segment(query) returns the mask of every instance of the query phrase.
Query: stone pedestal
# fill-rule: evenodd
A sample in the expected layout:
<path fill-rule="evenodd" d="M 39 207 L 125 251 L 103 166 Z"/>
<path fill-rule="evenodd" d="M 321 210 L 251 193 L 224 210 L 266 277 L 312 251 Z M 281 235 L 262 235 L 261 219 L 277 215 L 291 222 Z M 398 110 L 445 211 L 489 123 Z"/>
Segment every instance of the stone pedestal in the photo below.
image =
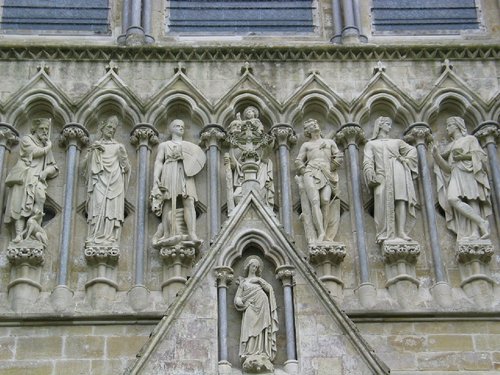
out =
<path fill-rule="evenodd" d="M 94 309 L 106 309 L 114 300 L 118 286 L 116 282 L 116 267 L 119 259 L 120 251 L 117 245 L 106 245 L 86 243 L 84 252 L 89 268 L 88 272 L 89 276 L 89 281 L 85 284 L 87 299 Z"/>
<path fill-rule="evenodd" d="M 7 287 L 8 291 L 8 298 L 12 308 L 15 311 L 24 311 L 27 307 L 31 307 L 37 299 L 42 288 L 40 283 L 41 279 L 41 273 L 43 262 L 43 244 L 38 241 L 30 240 L 24 240 L 18 243 L 11 242 L 8 246 L 7 251 L 7 258 L 11 264 L 11 280 Z"/>
<path fill-rule="evenodd" d="M 478 240 L 476 241 L 458 241 L 456 257 L 458 263 L 461 277 L 461 286 L 466 294 L 470 298 L 481 307 L 491 306 L 493 299 L 493 287 L 495 283 L 490 275 L 489 264 L 494 253 L 494 249 L 490 240 Z"/>
<path fill-rule="evenodd" d="M 198 244 L 192 241 L 182 241 L 175 245 L 160 247 L 160 256 L 163 261 L 163 281 L 161 286 L 164 298 L 165 301 L 170 304 L 173 300 L 178 292 L 182 289 L 187 281 L 188 276 L 196 256 Z"/>
<path fill-rule="evenodd" d="M 387 278 L 386 287 L 393 298 L 399 302 L 402 307 L 407 307 L 412 306 L 417 294 L 419 283 L 416 277 L 415 265 L 420 253 L 420 246 L 416 241 L 393 240 L 388 240 L 383 243 L 382 248 Z"/>
<path fill-rule="evenodd" d="M 345 245 L 337 242 L 318 242 L 309 245 L 309 261 L 316 269 L 320 279 L 333 297 L 340 302 L 343 296 L 343 286 L 344 284 L 341 277 L 341 265 L 346 255 Z"/>

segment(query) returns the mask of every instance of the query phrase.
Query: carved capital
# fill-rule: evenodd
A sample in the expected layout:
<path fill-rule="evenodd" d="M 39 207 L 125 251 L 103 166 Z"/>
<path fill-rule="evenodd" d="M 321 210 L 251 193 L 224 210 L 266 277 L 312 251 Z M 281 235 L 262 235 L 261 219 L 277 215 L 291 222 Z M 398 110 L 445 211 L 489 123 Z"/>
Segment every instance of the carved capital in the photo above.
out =
<path fill-rule="evenodd" d="M 285 266 L 281 266 L 276 269 L 276 278 L 281 281 L 284 287 L 286 286 L 290 286 L 290 287 L 294 285 L 294 280 L 295 272 L 294 267 L 290 265 L 283 265 Z"/>
<path fill-rule="evenodd" d="M 221 141 L 225 138 L 226 134 L 223 127 L 219 125 L 215 124 L 209 124 L 204 127 L 200 133 L 200 146 L 206 149 L 210 148 L 212 146 L 219 147 Z"/>
<path fill-rule="evenodd" d="M 89 134 L 86 128 L 81 125 L 77 123 L 69 123 L 64 126 L 60 134 L 58 139 L 60 147 L 66 148 L 71 145 L 74 145 L 80 148 L 89 144 Z"/>
<path fill-rule="evenodd" d="M 366 139 L 364 131 L 357 123 L 347 123 L 340 128 L 337 132 L 335 136 L 335 141 L 336 139 L 337 144 L 342 145 L 342 147 L 346 148 L 350 145 L 354 145 L 358 147 L 366 142 Z"/>
<path fill-rule="evenodd" d="M 477 241 L 459 241 L 458 243 L 456 256 L 458 263 L 467 263 L 473 261 L 479 261 L 486 264 L 490 262 L 494 252 L 493 246 L 490 240 L 479 240 Z"/>
<path fill-rule="evenodd" d="M 413 124 L 405 130 L 403 140 L 412 145 L 417 146 L 421 144 L 426 146 L 433 141 L 432 132 L 428 124 L 423 122 Z"/>
<path fill-rule="evenodd" d="M 146 123 L 142 123 L 135 126 L 132 130 L 130 134 L 130 141 L 133 146 L 139 147 L 144 145 L 148 147 L 156 145 L 159 143 L 159 134 L 157 130 L 151 125 Z"/>
<path fill-rule="evenodd" d="M 495 121 L 487 121 L 480 124 L 472 133 L 481 143 L 482 147 L 486 147 L 489 143 L 496 144 L 498 139 L 500 135 L 500 129 L 499 124 Z"/>
<path fill-rule="evenodd" d="M 9 150 L 11 146 L 16 145 L 19 141 L 19 134 L 17 130 L 13 127 L 10 125 L 6 123 L 0 123 L 0 146 L 5 146 Z"/>
<path fill-rule="evenodd" d="M 284 146 L 288 148 L 292 146 L 297 142 L 297 138 L 296 134 L 294 130 L 291 125 L 285 124 L 276 124 L 271 129 L 271 134 L 274 138 L 276 142 L 275 143 L 277 147 Z"/>
<path fill-rule="evenodd" d="M 385 241 L 383 244 L 383 254 L 385 263 L 390 264 L 398 262 L 403 261 L 410 264 L 415 264 L 420 253 L 420 246 L 417 242 L 411 241 Z"/>
<path fill-rule="evenodd" d="M 195 246 L 188 243 L 178 243 L 178 244 L 171 246 L 160 247 L 160 256 L 166 265 L 181 264 L 186 266 L 190 266 L 193 264 L 196 254 L 196 250 Z"/>
<path fill-rule="evenodd" d="M 32 240 L 25 240 L 19 243 L 15 243 L 11 242 L 8 246 L 6 255 L 9 262 L 13 265 L 27 264 L 33 266 L 41 266 L 44 261 L 44 246 L 41 242 Z"/>
<path fill-rule="evenodd" d="M 214 273 L 217 281 L 217 287 L 221 287 L 226 288 L 231 284 L 234 278 L 234 274 L 232 269 L 231 267 L 223 266 L 219 266 L 214 269 Z"/>
<path fill-rule="evenodd" d="M 103 263 L 111 266 L 115 266 L 118 262 L 120 254 L 120 250 L 116 244 L 105 245 L 89 243 L 85 244 L 84 254 L 88 264 L 91 265 L 101 264 Z"/>
<path fill-rule="evenodd" d="M 335 265 L 339 265 L 344 259 L 346 255 L 346 248 L 344 244 L 336 242 L 319 242 L 317 243 L 313 243 L 309 245 L 309 262 L 313 265 L 318 265 L 326 263 L 330 263 Z"/>

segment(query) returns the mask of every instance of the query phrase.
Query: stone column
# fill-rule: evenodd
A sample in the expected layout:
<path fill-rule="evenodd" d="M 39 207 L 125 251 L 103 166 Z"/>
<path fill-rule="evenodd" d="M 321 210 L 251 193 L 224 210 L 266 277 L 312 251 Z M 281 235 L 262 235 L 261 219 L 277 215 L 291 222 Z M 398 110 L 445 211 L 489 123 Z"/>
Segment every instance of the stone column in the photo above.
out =
<path fill-rule="evenodd" d="M 370 273 L 366 246 L 364 216 L 364 212 L 361 193 L 361 184 L 359 162 L 359 145 L 366 142 L 364 131 L 357 123 L 349 123 L 342 126 L 337 133 L 335 137 L 338 144 L 343 146 L 349 158 L 349 169 L 348 173 L 350 177 L 350 193 L 353 210 L 350 214 L 354 216 L 355 236 L 358 252 L 360 279 L 360 284 L 357 290 L 361 304 L 366 308 L 372 307 L 376 302 L 376 290 L 374 284 L 370 282 Z"/>
<path fill-rule="evenodd" d="M 289 153 L 290 153 L 290 147 L 295 144 L 297 140 L 296 134 L 291 125 L 285 124 L 277 124 L 272 127 L 271 132 L 277 142 L 274 142 L 278 149 L 279 170 L 280 182 L 280 197 L 281 219 L 285 232 L 291 235 L 293 234 L 292 215 L 292 202 Z"/>
<path fill-rule="evenodd" d="M 355 43 L 359 42 L 359 30 L 357 26 L 356 26 L 353 0 L 342 0 L 342 5 L 344 20 L 344 26 L 342 32 L 342 37 L 343 43 Z"/>
<path fill-rule="evenodd" d="M 343 288 L 344 284 L 341 277 L 341 265 L 346 255 L 345 245 L 341 243 L 337 242 L 328 243 L 328 242 L 311 243 L 308 248 L 309 250 L 309 261 L 316 269 L 320 280 L 325 284 L 325 286 L 335 300 L 341 302 L 343 298 Z"/>
<path fill-rule="evenodd" d="M 16 145 L 19 141 L 19 134 L 15 128 L 8 124 L 4 123 L 0 123 L 0 181 L 2 182 L 0 185 L 0 213 L 3 212 L 3 206 L 5 190 L 4 191 L 5 185 L 3 182 L 4 180 L 4 167 L 7 151 L 11 152 L 10 151 L 11 146 Z M 3 218 L 3 214 L 0 218 L 0 233 L 2 228 Z"/>
<path fill-rule="evenodd" d="M 225 132 L 222 126 L 215 124 L 209 124 L 203 128 L 200 135 L 202 146 L 207 149 L 208 170 L 209 180 L 209 209 L 208 207 L 210 222 L 209 220 L 210 236 L 212 240 L 216 236 L 220 229 L 221 224 L 220 203 L 220 184 L 219 180 L 220 152 L 220 145 L 225 136 Z"/>
<path fill-rule="evenodd" d="M 164 300 L 169 304 L 171 304 L 179 291 L 183 288 L 187 281 L 187 277 L 195 260 L 197 251 L 196 245 L 188 241 L 184 241 L 174 245 L 160 247 L 160 257 L 163 261 L 163 279 L 161 284 Z"/>
<path fill-rule="evenodd" d="M 442 260 L 439 239 L 435 209 L 435 202 L 429 166 L 427 161 L 426 148 L 428 144 L 432 142 L 432 133 L 427 123 L 415 123 L 408 128 L 405 132 L 405 141 L 416 146 L 418 157 L 420 187 L 423 193 L 426 220 L 432 255 L 434 271 L 436 282 L 431 289 L 435 300 L 444 307 L 450 306 L 452 302 L 451 299 L 451 289 L 449 285 Z"/>
<path fill-rule="evenodd" d="M 332 0 L 332 12 L 334 31 L 334 35 L 331 39 L 330 41 L 335 44 L 340 44 L 342 41 L 342 27 L 343 29 L 342 15 L 340 3 L 340 0 Z"/>
<path fill-rule="evenodd" d="M 500 131 L 499 124 L 495 121 L 488 121 L 481 123 L 472 133 L 477 137 L 483 147 L 486 148 L 488 156 L 490 169 L 490 175 L 493 185 L 493 197 L 495 216 L 495 220 L 497 224 L 497 232 L 500 233 L 500 167 L 497 156 L 497 141 L 500 135 Z"/>
<path fill-rule="evenodd" d="M 294 317 L 293 290 L 294 282 L 293 278 L 295 273 L 293 266 L 287 265 L 276 268 L 276 278 L 282 282 L 284 295 L 285 322 L 287 359 L 285 362 L 285 371 L 289 374 L 298 374 L 298 366 L 296 346 L 296 338 Z"/>
<path fill-rule="evenodd" d="M 231 374 L 232 365 L 228 360 L 228 330 L 227 307 L 227 289 L 234 277 L 232 268 L 225 266 L 215 267 L 215 276 L 217 281 L 218 299 L 218 364 L 219 374 Z"/>
<path fill-rule="evenodd" d="M 69 262 L 69 258 L 71 247 L 71 237 L 74 227 L 74 212 L 75 190 L 77 178 L 78 161 L 80 150 L 89 143 L 89 134 L 86 128 L 79 124 L 75 123 L 68 123 L 63 128 L 59 140 L 59 146 L 66 148 L 66 158 L 67 164 L 64 198 L 61 236 L 60 243 L 59 268 L 57 279 L 57 285 L 51 296 L 53 306 L 57 310 L 63 310 L 69 307 L 72 302 L 73 292 L 68 286 Z"/>
<path fill-rule="evenodd" d="M 148 303 L 149 290 L 145 287 L 144 274 L 144 262 L 147 239 L 146 238 L 148 197 L 148 188 L 150 164 L 151 147 L 159 143 L 158 132 L 151 124 L 138 124 L 132 130 L 130 137 L 130 141 L 137 149 L 137 188 L 135 232 L 135 264 L 134 285 L 129 291 L 128 295 L 130 304 L 134 310 L 139 311 L 147 307 Z"/>

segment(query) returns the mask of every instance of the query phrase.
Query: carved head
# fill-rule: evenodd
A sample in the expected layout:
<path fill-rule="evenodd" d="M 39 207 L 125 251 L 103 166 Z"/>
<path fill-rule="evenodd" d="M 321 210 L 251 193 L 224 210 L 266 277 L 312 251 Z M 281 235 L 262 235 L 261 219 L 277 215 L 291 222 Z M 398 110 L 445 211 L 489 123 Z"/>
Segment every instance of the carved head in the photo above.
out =
<path fill-rule="evenodd" d="M 304 136 L 307 138 L 311 138 L 311 134 L 315 131 L 320 131 L 320 135 L 321 133 L 321 132 L 319 124 L 317 120 L 312 118 L 306 120 L 303 125 L 304 127 Z"/>
<path fill-rule="evenodd" d="M 184 121 L 180 119 L 175 119 L 170 123 L 169 128 L 169 130 L 172 135 L 174 135 L 174 134 L 182 137 L 184 133 L 185 127 Z"/>
<path fill-rule="evenodd" d="M 388 117 L 380 116 L 375 120 L 372 138 L 370 139 L 377 139 L 378 136 L 382 128 L 386 128 L 387 133 L 388 132 L 392 126 L 392 119 Z"/>
<path fill-rule="evenodd" d="M 456 126 L 462 135 L 465 136 L 467 133 L 467 131 L 464 119 L 460 117 L 456 116 L 451 116 L 453 117 L 449 117 L 446 122 L 447 126 Z"/>
<path fill-rule="evenodd" d="M 245 119 L 249 119 L 258 118 L 259 116 L 259 112 L 257 108 L 253 106 L 249 106 L 244 110 L 243 115 Z"/>
<path fill-rule="evenodd" d="M 37 136 L 41 141 L 46 142 L 48 139 L 50 134 L 51 118 L 37 118 L 32 121 L 32 125 L 30 130 L 31 134 L 33 134 Z"/>
<path fill-rule="evenodd" d="M 256 266 L 256 269 L 255 274 L 260 277 L 263 269 L 263 263 L 261 259 L 259 257 L 255 256 L 251 256 L 246 259 L 244 266 L 244 272 L 247 276 L 251 265 Z"/>
<path fill-rule="evenodd" d="M 101 121 L 98 126 L 98 129 L 102 135 L 108 138 L 109 138 L 113 137 L 117 127 L 119 123 L 119 119 L 117 115 L 112 115 L 107 118 Z"/>

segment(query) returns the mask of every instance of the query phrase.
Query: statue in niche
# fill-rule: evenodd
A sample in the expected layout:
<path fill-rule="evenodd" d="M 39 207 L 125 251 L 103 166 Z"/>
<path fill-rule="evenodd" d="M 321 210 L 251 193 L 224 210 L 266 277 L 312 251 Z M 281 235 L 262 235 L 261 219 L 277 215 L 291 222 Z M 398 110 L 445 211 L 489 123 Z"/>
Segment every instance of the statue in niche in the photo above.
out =
<path fill-rule="evenodd" d="M 273 289 L 271 285 L 260 277 L 263 270 L 263 262 L 258 256 L 249 256 L 244 263 L 244 272 L 247 277 L 240 277 L 237 291 L 235 295 L 234 302 L 236 309 L 243 313 L 241 327 L 239 355 L 242 362 L 243 370 L 251 373 L 266 372 L 273 371 L 273 366 L 271 362 L 274 360 L 277 351 L 276 340 L 278 325 L 277 307 Z"/>
<path fill-rule="evenodd" d="M 304 224 L 305 233 L 309 243 L 324 242 L 332 242 L 337 233 L 340 217 L 340 200 L 338 196 L 338 175 L 337 170 L 343 162 L 343 156 L 333 139 L 323 139 L 318 121 L 314 119 L 309 119 L 304 122 L 304 137 L 311 139 L 301 146 L 295 164 L 298 174 L 296 178 L 299 188 L 302 212 L 301 217 Z"/>
<path fill-rule="evenodd" d="M 270 206 L 274 206 L 274 196 L 273 165 L 272 160 L 264 157 L 266 147 L 270 146 L 273 142 L 271 137 L 264 133 L 264 127 L 262 123 L 258 118 L 259 112 L 256 107 L 250 106 L 244 109 L 242 120 L 239 112 L 236 116 L 236 119 L 229 124 L 227 131 L 230 151 L 224 155 L 224 161 L 227 172 L 226 178 L 228 194 L 228 207 L 229 211 L 242 200 L 243 194 L 242 186 L 245 179 L 245 168 L 251 163 L 256 164 L 256 179 L 259 185 L 259 190 L 264 202 Z"/>
<path fill-rule="evenodd" d="M 393 139 L 388 136 L 392 126 L 392 120 L 387 117 L 380 117 L 375 120 L 373 136 L 365 146 L 364 153 L 363 168 L 366 184 L 373 190 L 374 198 L 374 216 L 377 242 L 382 243 L 387 240 L 395 240 L 412 241 L 407 231 L 415 221 L 415 209 L 417 202 L 416 194 L 413 180 L 415 179 L 418 173 L 418 162 L 416 148 L 399 139 Z"/>
<path fill-rule="evenodd" d="M 10 190 L 7 200 L 4 223 L 13 223 L 15 235 L 12 241 L 15 245 L 25 240 L 36 240 L 46 248 L 47 242 L 47 235 L 41 225 L 44 214 L 44 204 L 46 199 L 47 181 L 56 177 L 59 171 L 52 153 L 52 144 L 50 140 L 51 118 L 39 118 L 32 121 L 31 134 L 22 137 L 20 144 L 20 155 L 19 159 L 7 176 L 5 183 Z"/>
<path fill-rule="evenodd" d="M 437 181 L 438 200 L 445 213 L 447 227 L 455 233 L 459 241 L 471 241 L 489 238 L 489 224 L 486 217 L 491 214 L 490 189 L 485 165 L 487 157 L 476 137 L 467 134 L 465 123 L 461 117 L 449 117 L 446 122 L 446 129 L 451 140 L 441 152 L 435 144 L 431 150 L 435 161 L 435 170 Z"/>
<path fill-rule="evenodd" d="M 107 246 L 117 244 L 120 238 L 121 230 L 124 221 L 125 203 L 125 197 L 130 175 L 130 165 L 125 147 L 113 138 L 120 120 L 114 115 L 100 122 L 98 129 L 100 133 L 100 138 L 89 146 L 87 153 L 82 162 L 84 173 L 86 179 L 87 195 L 86 207 L 87 211 L 88 233 L 86 244 Z"/>
<path fill-rule="evenodd" d="M 160 144 L 154 165 L 154 179 L 153 186 L 150 196 L 152 211 L 161 218 L 161 222 L 153 238 L 153 246 L 158 247 L 174 245 L 182 241 L 191 241 L 198 246 L 202 241 L 196 236 L 196 221 L 195 202 L 198 200 L 194 176 L 199 173 L 206 163 L 206 156 L 202 149 L 193 143 L 183 140 L 185 125 L 181 119 L 175 119 L 170 123 L 169 128 L 171 135 L 171 139 Z M 178 202 L 182 204 L 182 218 L 178 218 Z"/>

